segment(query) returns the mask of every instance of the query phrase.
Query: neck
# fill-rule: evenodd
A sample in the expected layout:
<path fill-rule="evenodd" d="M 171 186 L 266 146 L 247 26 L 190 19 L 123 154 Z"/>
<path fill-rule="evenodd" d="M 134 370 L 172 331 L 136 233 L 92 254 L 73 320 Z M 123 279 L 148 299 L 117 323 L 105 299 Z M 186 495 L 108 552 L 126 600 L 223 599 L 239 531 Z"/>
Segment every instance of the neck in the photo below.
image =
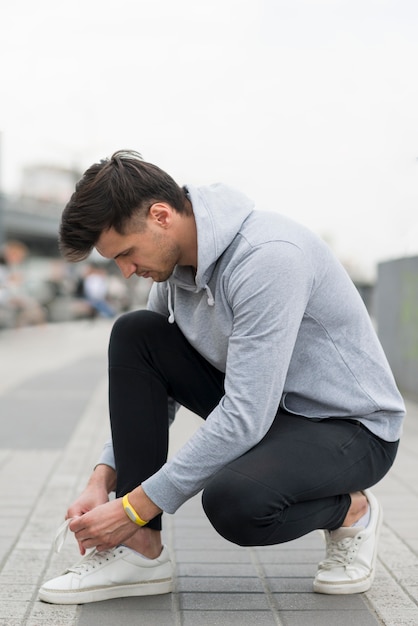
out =
<path fill-rule="evenodd" d="M 197 267 L 197 233 L 196 224 L 193 212 L 189 215 L 180 216 L 181 233 L 179 239 L 181 254 L 179 265 L 191 266 L 196 273 Z"/>

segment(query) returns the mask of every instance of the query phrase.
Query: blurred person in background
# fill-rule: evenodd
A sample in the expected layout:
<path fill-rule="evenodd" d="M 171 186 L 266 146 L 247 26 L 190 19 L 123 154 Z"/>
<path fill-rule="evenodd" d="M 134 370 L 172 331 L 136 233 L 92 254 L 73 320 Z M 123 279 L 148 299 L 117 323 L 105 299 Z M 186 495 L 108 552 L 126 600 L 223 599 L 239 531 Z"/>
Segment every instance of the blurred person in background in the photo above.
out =
<path fill-rule="evenodd" d="M 22 242 L 15 240 L 10 240 L 5 243 L 2 253 L 2 267 L 0 277 L 1 286 L 0 289 L 0 304 L 9 316 L 9 325 L 15 327 L 19 327 L 27 325 L 44 323 L 47 319 L 47 315 L 45 310 L 39 302 L 30 294 L 28 289 L 25 262 L 29 253 L 28 248 Z"/>
<path fill-rule="evenodd" d="M 109 283 L 107 273 L 105 268 L 91 263 L 86 269 L 82 281 L 82 293 L 94 311 L 102 317 L 109 318 L 113 318 L 115 315 L 115 311 L 108 302 Z"/>

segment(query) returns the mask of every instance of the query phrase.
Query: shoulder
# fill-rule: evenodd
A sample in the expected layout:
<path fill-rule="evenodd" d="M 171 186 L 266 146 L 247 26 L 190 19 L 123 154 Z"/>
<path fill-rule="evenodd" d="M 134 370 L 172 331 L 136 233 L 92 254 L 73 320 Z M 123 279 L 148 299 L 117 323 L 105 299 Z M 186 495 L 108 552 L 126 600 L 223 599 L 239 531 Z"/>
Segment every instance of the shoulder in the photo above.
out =
<path fill-rule="evenodd" d="M 249 241 L 254 243 L 271 242 L 286 242 L 295 244 L 301 247 L 309 243 L 317 242 L 319 238 L 305 226 L 281 214 L 273 212 L 254 210 L 243 223 L 239 233 Z"/>

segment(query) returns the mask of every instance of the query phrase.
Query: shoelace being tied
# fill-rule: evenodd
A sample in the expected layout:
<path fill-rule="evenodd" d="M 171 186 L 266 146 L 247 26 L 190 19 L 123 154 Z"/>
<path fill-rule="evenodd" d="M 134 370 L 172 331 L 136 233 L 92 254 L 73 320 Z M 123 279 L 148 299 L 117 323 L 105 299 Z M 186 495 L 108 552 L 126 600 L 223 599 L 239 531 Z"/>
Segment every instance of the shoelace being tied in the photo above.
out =
<path fill-rule="evenodd" d="M 353 562 L 358 550 L 360 536 L 357 535 L 353 537 L 347 537 L 337 541 L 331 541 L 328 548 L 326 559 L 320 563 L 321 568 L 329 570 L 337 566 L 346 566 Z"/>
<path fill-rule="evenodd" d="M 76 564 L 68 569 L 69 572 L 73 572 L 79 574 L 87 573 L 88 572 L 103 564 L 103 562 L 116 558 L 117 554 L 117 551 L 123 551 L 120 547 L 116 548 L 99 552 L 95 549 L 91 552 L 87 554 Z"/>
<path fill-rule="evenodd" d="M 69 529 L 69 525 L 74 518 L 69 518 L 64 521 L 59 527 L 56 534 L 54 541 L 54 549 L 56 553 L 60 552 L 64 544 Z"/>

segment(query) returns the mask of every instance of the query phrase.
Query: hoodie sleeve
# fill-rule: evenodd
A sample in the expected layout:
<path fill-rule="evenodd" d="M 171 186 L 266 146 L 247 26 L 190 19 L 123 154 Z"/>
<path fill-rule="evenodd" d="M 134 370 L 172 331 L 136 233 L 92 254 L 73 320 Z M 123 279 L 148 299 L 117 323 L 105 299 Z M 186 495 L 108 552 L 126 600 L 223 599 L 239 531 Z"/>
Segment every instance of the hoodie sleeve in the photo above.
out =
<path fill-rule="evenodd" d="M 225 291 L 233 316 L 233 327 L 228 346 L 225 380 L 225 395 L 201 427 L 167 464 L 142 484 L 145 492 L 163 510 L 172 513 L 185 501 L 203 488 L 208 479 L 221 468 L 257 444 L 270 428 L 278 409 L 291 357 L 313 285 L 313 271 L 303 252 L 292 244 L 284 242 L 270 242 L 249 250 L 245 257 L 239 262 L 226 280 Z"/>

